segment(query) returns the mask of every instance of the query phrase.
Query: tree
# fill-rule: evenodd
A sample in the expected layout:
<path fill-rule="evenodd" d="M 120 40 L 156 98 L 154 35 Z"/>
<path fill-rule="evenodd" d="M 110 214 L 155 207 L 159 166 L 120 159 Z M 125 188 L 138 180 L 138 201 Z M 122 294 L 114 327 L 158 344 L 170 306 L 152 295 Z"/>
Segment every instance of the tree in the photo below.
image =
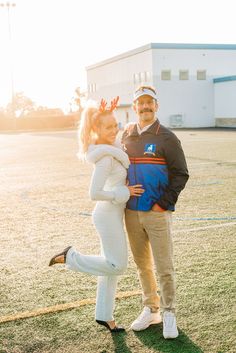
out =
<path fill-rule="evenodd" d="M 8 114 L 9 115 L 15 117 L 22 117 L 28 114 L 36 109 L 36 105 L 35 104 L 29 97 L 25 96 L 23 92 L 16 92 L 14 96 L 12 102 L 8 104 L 6 109 Z"/>
<path fill-rule="evenodd" d="M 77 87 L 75 90 L 76 96 L 74 97 L 74 101 L 76 105 L 78 108 L 78 110 L 76 110 L 80 113 L 79 114 L 81 113 L 83 109 L 82 106 L 82 100 L 86 95 L 86 93 L 81 91 L 80 87 Z"/>

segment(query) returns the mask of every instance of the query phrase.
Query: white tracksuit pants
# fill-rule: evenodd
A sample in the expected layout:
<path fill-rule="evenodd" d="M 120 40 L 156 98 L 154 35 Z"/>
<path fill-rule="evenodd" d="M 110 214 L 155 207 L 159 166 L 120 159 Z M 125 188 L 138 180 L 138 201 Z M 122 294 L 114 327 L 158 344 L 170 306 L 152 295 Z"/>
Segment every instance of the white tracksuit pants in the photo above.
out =
<path fill-rule="evenodd" d="M 124 209 L 124 205 L 115 205 L 108 201 L 101 202 L 98 202 L 93 212 L 93 222 L 99 235 L 101 246 L 101 256 L 85 255 L 81 254 L 72 247 L 68 252 L 66 258 L 67 267 L 72 270 L 86 273 L 98 276 L 98 283 L 95 318 L 98 320 L 108 321 L 114 319 L 113 314 L 118 275 L 121 275 L 127 267 L 127 245 L 123 222 Z"/>

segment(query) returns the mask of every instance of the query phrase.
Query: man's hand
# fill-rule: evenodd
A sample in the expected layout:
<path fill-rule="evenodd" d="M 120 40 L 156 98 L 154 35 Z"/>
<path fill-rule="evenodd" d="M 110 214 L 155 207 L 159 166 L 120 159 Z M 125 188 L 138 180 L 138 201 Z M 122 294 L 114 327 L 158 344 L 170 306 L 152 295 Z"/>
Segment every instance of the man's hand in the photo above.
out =
<path fill-rule="evenodd" d="M 152 210 L 152 211 L 157 212 L 162 212 L 166 211 L 166 210 L 162 208 L 161 208 L 157 203 L 153 205 Z"/>

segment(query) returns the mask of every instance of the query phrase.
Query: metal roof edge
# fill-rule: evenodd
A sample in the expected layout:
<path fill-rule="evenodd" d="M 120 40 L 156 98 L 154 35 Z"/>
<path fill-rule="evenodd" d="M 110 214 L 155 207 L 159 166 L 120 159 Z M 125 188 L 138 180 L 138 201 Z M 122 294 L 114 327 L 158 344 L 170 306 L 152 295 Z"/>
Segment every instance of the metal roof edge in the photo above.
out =
<path fill-rule="evenodd" d="M 213 83 L 219 83 L 223 82 L 236 81 L 236 75 L 231 75 L 233 76 L 227 76 L 215 78 L 213 79 Z"/>
<path fill-rule="evenodd" d="M 152 43 L 145 45 L 137 48 L 115 56 L 97 63 L 89 66 L 85 67 L 86 70 L 90 70 L 95 68 L 101 66 L 126 58 L 148 50 L 152 49 Z"/>
<path fill-rule="evenodd" d="M 236 50 L 236 44 L 213 44 L 187 43 L 151 43 L 152 48 L 155 49 L 215 49 L 232 50 Z"/>
<path fill-rule="evenodd" d="M 110 58 L 99 62 L 95 64 L 84 67 L 87 71 L 93 69 L 97 67 L 103 66 L 110 63 L 126 58 L 151 49 L 195 49 L 226 50 L 236 50 L 236 44 L 201 44 L 181 43 L 150 43 L 145 45 L 129 51 L 123 53 Z"/>

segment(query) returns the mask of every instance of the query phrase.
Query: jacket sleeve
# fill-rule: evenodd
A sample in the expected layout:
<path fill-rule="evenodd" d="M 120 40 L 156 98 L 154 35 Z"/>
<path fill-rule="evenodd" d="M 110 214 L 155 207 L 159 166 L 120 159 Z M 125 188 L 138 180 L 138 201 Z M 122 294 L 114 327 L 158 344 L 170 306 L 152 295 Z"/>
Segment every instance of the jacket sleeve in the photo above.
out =
<path fill-rule="evenodd" d="M 121 141 L 120 141 L 122 145 L 124 144 L 125 140 L 128 135 L 128 131 L 125 129 L 121 136 Z"/>
<path fill-rule="evenodd" d="M 164 156 L 166 160 L 168 169 L 169 184 L 166 188 L 164 193 L 161 198 L 156 203 L 162 208 L 168 210 L 173 210 L 176 202 L 180 193 L 184 188 L 187 181 L 189 177 L 187 166 L 183 150 L 180 142 L 177 137 L 173 134 L 174 135 L 169 136 L 166 142 L 165 147 L 165 154 Z"/>
<path fill-rule="evenodd" d="M 131 122 L 129 123 L 127 123 L 124 129 L 124 131 L 121 137 L 121 144 L 124 144 L 126 137 L 130 136 L 129 135 L 133 130 L 136 124 L 137 123 Z"/>
<path fill-rule="evenodd" d="M 89 193 L 91 200 L 102 201 L 111 201 L 115 204 L 126 202 L 130 198 L 129 189 L 125 186 L 121 185 L 116 187 L 110 191 L 104 190 L 105 183 L 112 170 L 113 161 L 113 157 L 109 156 L 105 156 L 95 163 L 95 165 L 89 189 Z"/>

